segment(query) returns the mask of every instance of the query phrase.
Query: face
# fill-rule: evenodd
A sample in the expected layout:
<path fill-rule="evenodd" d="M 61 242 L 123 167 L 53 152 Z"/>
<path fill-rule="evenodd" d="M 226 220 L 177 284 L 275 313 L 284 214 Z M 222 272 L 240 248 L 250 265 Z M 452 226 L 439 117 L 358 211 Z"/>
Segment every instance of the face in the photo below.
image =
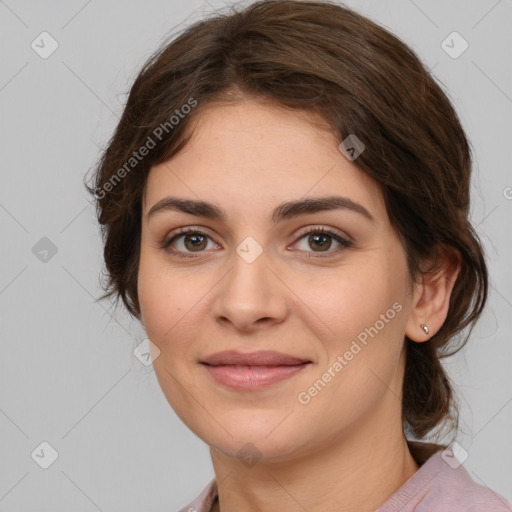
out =
<path fill-rule="evenodd" d="M 202 111 L 194 125 L 194 135 L 184 150 L 165 163 L 151 168 L 144 197 L 138 293 L 146 334 L 159 351 L 153 365 L 165 397 L 184 423 L 211 447 L 235 458 L 247 443 L 253 443 L 261 457 L 273 461 L 290 459 L 358 435 L 376 435 L 400 417 L 400 401 L 404 364 L 403 342 L 411 301 L 405 254 L 388 216 L 377 185 L 340 151 L 335 137 L 298 114 L 267 103 L 249 100 L 231 106 L 211 106 Z M 274 368 L 241 369 L 203 364 L 211 355 L 227 349 L 242 354 L 273 350 L 300 359 L 305 364 Z M 184 201 L 211 203 L 222 216 L 212 215 L 212 210 L 181 208 L 170 200 L 164 208 L 161 201 L 170 197 Z M 338 203 L 310 203 L 310 209 L 299 206 L 303 201 L 339 197 Z"/>

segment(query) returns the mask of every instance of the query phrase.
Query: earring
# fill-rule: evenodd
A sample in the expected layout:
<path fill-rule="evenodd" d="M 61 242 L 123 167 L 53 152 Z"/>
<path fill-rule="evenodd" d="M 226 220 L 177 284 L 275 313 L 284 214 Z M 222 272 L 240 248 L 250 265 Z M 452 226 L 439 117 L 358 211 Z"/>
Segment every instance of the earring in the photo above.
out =
<path fill-rule="evenodd" d="M 428 335 L 429 333 L 429 329 L 427 325 L 423 324 L 421 324 L 421 327 L 425 333 L 426 334 Z"/>

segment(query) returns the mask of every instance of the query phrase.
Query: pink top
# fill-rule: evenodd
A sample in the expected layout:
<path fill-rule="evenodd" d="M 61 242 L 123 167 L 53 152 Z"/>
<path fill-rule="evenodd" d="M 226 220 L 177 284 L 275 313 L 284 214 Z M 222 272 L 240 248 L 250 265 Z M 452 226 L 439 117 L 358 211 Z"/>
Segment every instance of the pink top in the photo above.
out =
<path fill-rule="evenodd" d="M 410 451 L 420 468 L 384 503 L 374 512 L 512 512 L 512 505 L 502 496 L 484 486 L 473 481 L 466 469 L 452 458 L 454 453 L 442 446 L 428 443 L 408 441 Z M 218 500 L 216 480 L 214 478 L 193 501 L 178 512 L 210 512 L 213 504 Z"/>

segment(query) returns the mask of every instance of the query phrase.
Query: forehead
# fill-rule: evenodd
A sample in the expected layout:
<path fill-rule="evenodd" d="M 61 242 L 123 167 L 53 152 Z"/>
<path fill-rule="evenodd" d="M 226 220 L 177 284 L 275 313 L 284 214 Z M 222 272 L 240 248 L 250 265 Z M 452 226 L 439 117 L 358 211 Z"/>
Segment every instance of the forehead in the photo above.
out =
<path fill-rule="evenodd" d="M 255 213 L 257 205 L 268 208 L 272 205 L 293 199 L 313 196 L 342 195 L 363 204 L 377 216 L 383 215 L 384 204 L 376 183 L 338 150 L 339 142 L 323 120 L 309 113 L 290 110 L 271 103 L 254 100 L 248 100 L 234 104 L 208 106 L 197 112 L 189 128 L 193 135 L 185 148 L 168 161 L 153 167 L 149 173 L 144 201 L 144 213 L 168 194 L 181 197 L 226 203 Z"/>

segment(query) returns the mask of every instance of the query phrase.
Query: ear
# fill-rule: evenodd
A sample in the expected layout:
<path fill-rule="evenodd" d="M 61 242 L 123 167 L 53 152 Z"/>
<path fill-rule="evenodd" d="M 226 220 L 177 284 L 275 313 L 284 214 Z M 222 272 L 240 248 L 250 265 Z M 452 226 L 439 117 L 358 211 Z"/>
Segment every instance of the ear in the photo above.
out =
<path fill-rule="evenodd" d="M 420 282 L 415 284 L 411 313 L 408 320 L 405 333 L 407 337 L 416 342 L 422 342 L 426 341 L 439 331 L 447 317 L 451 293 L 457 277 L 460 271 L 462 259 L 459 252 L 454 248 L 443 248 L 439 257 L 439 263 L 434 270 L 423 274 Z M 426 325 L 429 330 L 428 334 L 423 330 L 422 325 Z"/>

